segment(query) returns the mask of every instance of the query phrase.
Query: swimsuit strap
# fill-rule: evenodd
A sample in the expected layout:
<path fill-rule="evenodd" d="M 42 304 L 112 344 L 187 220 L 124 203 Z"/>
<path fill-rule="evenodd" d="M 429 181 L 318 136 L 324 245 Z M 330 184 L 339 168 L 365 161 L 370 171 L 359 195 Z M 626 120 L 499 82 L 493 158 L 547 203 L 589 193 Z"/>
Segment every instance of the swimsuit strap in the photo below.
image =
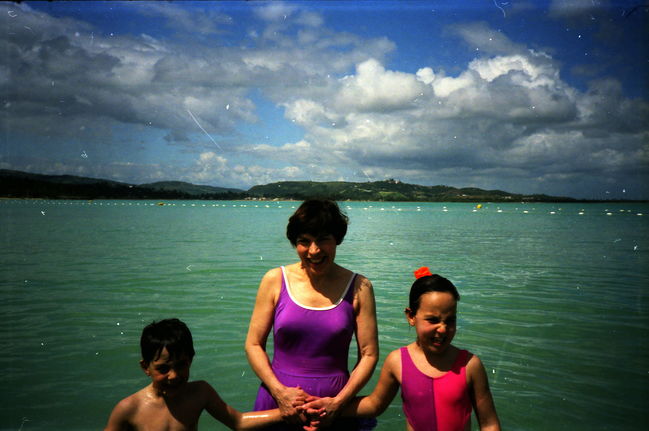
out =
<path fill-rule="evenodd" d="M 355 291 L 354 286 L 357 275 L 359 274 L 353 272 L 343 293 L 333 305 L 325 307 L 312 307 L 306 306 L 300 303 L 293 297 L 288 280 L 288 276 L 286 272 L 285 266 L 281 266 L 282 276 L 282 282 L 280 296 L 287 295 L 290 301 L 302 308 L 317 310 L 325 310 L 335 308 L 343 302 L 353 303 L 353 299 Z"/>
<path fill-rule="evenodd" d="M 455 371 L 459 371 L 462 367 L 466 365 L 469 352 L 466 350 L 461 349 L 463 350 L 460 350 L 453 365 L 452 366 L 452 370 Z"/>
<path fill-rule="evenodd" d="M 355 291 L 355 281 L 358 274 L 354 272 L 346 288 L 345 295 L 344 293 L 343 300 L 350 302 L 353 302 L 353 299 Z"/>

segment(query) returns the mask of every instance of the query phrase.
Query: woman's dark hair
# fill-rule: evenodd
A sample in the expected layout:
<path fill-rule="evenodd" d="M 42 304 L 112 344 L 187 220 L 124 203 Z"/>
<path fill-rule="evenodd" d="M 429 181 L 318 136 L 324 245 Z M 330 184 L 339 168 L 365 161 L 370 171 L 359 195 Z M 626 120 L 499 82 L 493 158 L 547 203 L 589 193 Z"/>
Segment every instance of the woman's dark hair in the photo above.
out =
<path fill-rule="evenodd" d="M 312 199 L 304 201 L 290 218 L 287 226 L 286 235 L 293 246 L 296 246 L 299 236 L 305 234 L 309 234 L 316 237 L 329 234 L 334 237 L 338 245 L 342 242 L 347 231 L 348 222 L 348 218 L 340 209 L 336 202 L 329 200 Z"/>
<path fill-rule="evenodd" d="M 184 355 L 188 356 L 190 360 L 194 357 L 195 353 L 193 346 L 193 341 L 191 333 L 187 326 L 183 322 L 175 318 L 153 322 L 146 326 L 143 330 L 140 342 L 142 360 L 147 364 L 159 358 L 162 351 L 165 346 L 171 357 L 178 358 Z"/>
<path fill-rule="evenodd" d="M 432 275 L 420 277 L 413 284 L 410 290 L 409 299 L 409 308 L 414 315 L 417 311 L 420 304 L 420 299 L 423 294 L 430 292 L 446 292 L 451 294 L 457 302 L 460 300 L 460 295 L 453 283 L 447 279 L 437 274 L 432 274 Z"/>

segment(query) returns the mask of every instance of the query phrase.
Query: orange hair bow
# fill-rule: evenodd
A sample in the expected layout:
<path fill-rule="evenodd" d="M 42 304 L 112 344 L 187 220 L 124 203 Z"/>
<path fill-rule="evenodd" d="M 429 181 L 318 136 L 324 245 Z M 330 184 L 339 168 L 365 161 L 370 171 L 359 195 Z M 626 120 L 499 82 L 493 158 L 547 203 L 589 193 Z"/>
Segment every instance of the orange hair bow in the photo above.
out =
<path fill-rule="evenodd" d="M 425 266 L 423 266 L 418 269 L 414 271 L 414 275 L 416 279 L 427 276 L 432 276 L 433 274 L 431 273 L 429 268 Z"/>

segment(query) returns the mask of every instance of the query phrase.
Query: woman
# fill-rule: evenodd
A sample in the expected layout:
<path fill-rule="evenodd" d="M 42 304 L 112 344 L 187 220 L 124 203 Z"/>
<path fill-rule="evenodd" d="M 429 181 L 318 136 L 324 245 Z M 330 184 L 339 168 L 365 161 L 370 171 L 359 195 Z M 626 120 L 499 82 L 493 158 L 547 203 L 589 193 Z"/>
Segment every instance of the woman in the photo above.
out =
<path fill-rule="evenodd" d="M 374 294 L 370 281 L 361 275 L 353 273 L 335 263 L 336 249 L 346 234 L 348 220 L 335 202 L 324 200 L 308 200 L 303 203 L 290 218 L 287 228 L 287 237 L 296 250 L 300 262 L 268 271 L 260 283 L 246 341 L 246 353 L 251 366 L 262 381 L 253 410 L 265 410 L 278 407 L 286 423 L 274 429 L 288 430 L 299 429 L 303 420 L 296 408 L 308 396 L 322 397 L 326 412 L 321 421 L 322 426 L 328 425 L 337 430 L 359 430 L 358 419 L 335 419 L 343 406 L 354 397 L 370 378 L 378 360 L 378 344 Z M 359 360 L 350 375 L 347 368 L 348 353 L 352 335 L 356 337 Z M 272 327 L 275 350 L 272 365 L 266 352 L 266 341 Z"/>

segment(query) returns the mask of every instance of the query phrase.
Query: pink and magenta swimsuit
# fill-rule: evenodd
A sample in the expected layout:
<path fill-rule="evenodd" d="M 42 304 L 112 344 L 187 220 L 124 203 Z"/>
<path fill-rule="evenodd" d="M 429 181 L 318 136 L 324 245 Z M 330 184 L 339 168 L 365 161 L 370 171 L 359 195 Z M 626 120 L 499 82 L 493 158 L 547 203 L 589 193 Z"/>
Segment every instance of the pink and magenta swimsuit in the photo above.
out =
<path fill-rule="evenodd" d="M 469 352 L 465 350 L 460 351 L 451 369 L 441 377 L 435 378 L 429 377 L 417 369 L 409 354 L 407 347 L 401 347 L 402 377 L 401 390 L 403 402 L 403 409 L 408 422 L 415 431 L 463 431 L 470 428 L 470 424 L 472 408 L 466 378 L 466 367 L 469 357 Z"/>

